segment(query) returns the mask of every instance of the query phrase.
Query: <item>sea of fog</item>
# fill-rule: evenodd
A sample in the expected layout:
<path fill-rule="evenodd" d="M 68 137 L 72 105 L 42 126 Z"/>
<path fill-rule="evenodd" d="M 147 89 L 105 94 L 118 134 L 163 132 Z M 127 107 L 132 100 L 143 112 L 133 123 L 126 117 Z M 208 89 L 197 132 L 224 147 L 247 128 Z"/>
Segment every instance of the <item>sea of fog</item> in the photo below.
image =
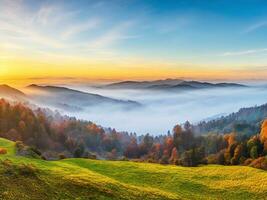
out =
<path fill-rule="evenodd" d="M 237 111 L 243 107 L 249 107 L 263 104 L 267 102 L 267 88 L 261 87 L 218 89 L 207 89 L 195 91 L 179 92 L 159 92 L 143 90 L 111 90 L 96 88 L 88 86 L 78 86 L 68 85 L 69 88 L 76 89 L 82 91 L 98 94 L 113 98 L 125 100 L 133 100 L 142 104 L 142 107 L 137 109 L 123 110 L 111 105 L 108 107 L 93 107 L 87 108 L 82 112 L 74 112 L 76 113 L 65 112 L 65 114 L 92 121 L 105 127 L 112 127 L 119 131 L 135 132 L 138 134 L 142 134 L 149 133 L 155 135 L 167 133 L 168 130 L 172 130 L 174 125 L 183 123 L 187 120 L 192 123 L 196 123 L 202 120 L 211 119 Z"/>

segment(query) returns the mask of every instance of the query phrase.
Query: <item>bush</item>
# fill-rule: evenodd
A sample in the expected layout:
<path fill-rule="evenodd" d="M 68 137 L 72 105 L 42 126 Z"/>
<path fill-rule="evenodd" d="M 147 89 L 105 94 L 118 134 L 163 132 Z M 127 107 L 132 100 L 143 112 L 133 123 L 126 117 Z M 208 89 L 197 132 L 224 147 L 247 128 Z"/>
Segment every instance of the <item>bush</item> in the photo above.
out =
<path fill-rule="evenodd" d="M 41 154 L 41 152 L 36 149 L 37 148 L 27 146 L 23 144 L 24 143 L 20 141 L 16 141 L 15 146 L 17 151 L 16 152 L 17 155 L 22 156 L 28 157 L 35 158 L 39 159 Z"/>
<path fill-rule="evenodd" d="M 210 154 L 207 158 L 208 165 L 209 164 L 217 164 L 217 155 L 213 154 L 211 156 Z"/>
<path fill-rule="evenodd" d="M 66 155 L 64 153 L 60 153 L 58 156 L 60 160 L 61 158 L 61 160 L 66 158 Z"/>
<path fill-rule="evenodd" d="M 244 165 L 247 166 L 251 164 L 253 160 L 254 159 L 249 158 L 244 161 Z"/>
<path fill-rule="evenodd" d="M 25 146 L 22 141 L 16 141 L 15 143 L 15 147 L 16 147 L 18 151 L 23 150 Z"/>
<path fill-rule="evenodd" d="M 34 165 L 30 164 L 22 164 L 17 167 L 18 168 L 18 172 L 20 175 L 29 176 L 35 176 L 37 171 L 36 167 Z"/>
<path fill-rule="evenodd" d="M 92 153 L 88 151 L 85 152 L 83 157 L 85 158 L 92 159 L 97 159 L 97 155 L 94 153 Z"/>
<path fill-rule="evenodd" d="M 47 160 L 47 158 L 43 155 L 41 155 L 41 159 L 43 160 Z"/>
<path fill-rule="evenodd" d="M 256 159 L 251 162 L 250 166 L 260 169 L 267 170 L 267 158 L 265 157 L 260 157 Z"/>
<path fill-rule="evenodd" d="M 16 170 L 15 172 L 15 168 L 11 160 L 7 159 L 6 159 L 2 161 L 1 159 L 1 164 L 2 164 L 4 169 L 4 173 L 8 175 L 12 175 L 15 174 Z"/>
<path fill-rule="evenodd" d="M 29 147 L 28 150 L 34 153 L 39 156 L 41 156 L 42 153 L 35 147 Z"/>
<path fill-rule="evenodd" d="M 130 160 L 126 157 L 124 156 L 119 160 L 124 161 L 128 161 Z"/>
<path fill-rule="evenodd" d="M 18 165 L 14 164 L 11 160 L 7 159 L 6 159 L 2 161 L 1 160 L 1 165 L 2 163 L 4 169 L 4 173 L 8 175 L 13 175 L 18 176 L 16 175 L 31 176 L 35 176 L 37 171 L 36 167 L 34 165 L 30 164 L 22 164 Z"/>
<path fill-rule="evenodd" d="M 7 150 L 4 148 L 0 148 L 0 154 L 7 154 Z"/>
<path fill-rule="evenodd" d="M 153 160 L 155 159 L 150 158 L 146 160 L 148 161 L 146 162 L 151 163 L 157 163 L 157 161 Z"/>
<path fill-rule="evenodd" d="M 167 156 L 163 156 L 160 160 L 160 164 L 169 164 L 169 160 Z"/>

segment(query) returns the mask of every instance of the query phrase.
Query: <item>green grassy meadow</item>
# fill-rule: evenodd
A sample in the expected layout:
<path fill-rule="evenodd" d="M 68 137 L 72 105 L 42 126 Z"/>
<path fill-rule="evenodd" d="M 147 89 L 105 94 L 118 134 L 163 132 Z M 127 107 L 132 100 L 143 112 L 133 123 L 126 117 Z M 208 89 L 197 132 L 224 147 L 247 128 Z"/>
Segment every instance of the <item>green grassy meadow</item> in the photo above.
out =
<path fill-rule="evenodd" d="M 0 156 L 1 160 L 9 159 L 16 165 L 31 163 L 36 167 L 37 171 L 35 176 L 11 175 L 5 173 L 4 166 L 0 163 L 0 199 L 39 199 L 45 200 L 58 199 L 75 199 L 79 200 L 96 199 L 243 199 L 267 199 L 267 172 L 262 170 L 252 168 L 243 166 L 222 166 L 212 165 L 196 167 L 195 168 L 145 163 L 140 163 L 125 161 L 111 161 L 80 159 L 68 159 L 57 161 L 47 161 L 39 159 L 28 158 L 20 156 L 16 156 L 14 142 L 9 141 L 4 139 L 0 139 L 0 148 L 7 148 L 7 154 Z"/>

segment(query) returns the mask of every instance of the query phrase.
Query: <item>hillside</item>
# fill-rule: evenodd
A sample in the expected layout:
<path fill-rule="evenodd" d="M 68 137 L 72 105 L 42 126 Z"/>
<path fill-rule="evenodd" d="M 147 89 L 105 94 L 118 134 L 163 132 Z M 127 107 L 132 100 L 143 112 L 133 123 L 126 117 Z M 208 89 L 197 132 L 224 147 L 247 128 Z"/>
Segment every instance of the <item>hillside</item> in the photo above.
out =
<path fill-rule="evenodd" d="M 18 101 L 25 100 L 26 96 L 24 93 L 17 89 L 11 87 L 7 85 L 0 85 L 0 97 L 2 98 L 11 99 L 9 100 L 14 100 Z"/>
<path fill-rule="evenodd" d="M 263 104 L 263 105 L 245 108 L 241 108 L 238 112 L 233 113 L 229 115 L 220 117 L 220 118 L 208 121 L 204 121 L 195 126 L 194 127 L 195 132 L 200 134 L 209 132 L 222 133 L 228 133 L 233 131 L 237 132 L 241 132 L 246 135 L 252 135 L 258 133 L 259 133 L 261 124 L 264 119 L 267 118 L 267 104 Z"/>
<path fill-rule="evenodd" d="M 106 161 L 83 159 L 68 159 L 57 161 L 47 161 L 23 157 L 19 156 L 15 156 L 15 150 L 14 143 L 0 138 L 0 148 L 6 148 L 8 153 L 4 155 L 0 155 L 1 160 L 9 159 L 14 165 L 27 164 L 32 164 L 36 167 L 36 171 L 34 175 L 14 175 L 9 171 L 5 171 L 4 165 L 0 163 L 0 199 L 44 199 L 104 199 L 208 199 L 247 199 L 262 199 L 266 197 L 267 193 L 267 172 L 249 167 L 235 166 L 220 166 L 212 165 L 193 168 L 187 167 L 167 166 L 156 164 L 128 162 L 126 161 Z M 13 180 L 16 176 L 16 181 Z"/>

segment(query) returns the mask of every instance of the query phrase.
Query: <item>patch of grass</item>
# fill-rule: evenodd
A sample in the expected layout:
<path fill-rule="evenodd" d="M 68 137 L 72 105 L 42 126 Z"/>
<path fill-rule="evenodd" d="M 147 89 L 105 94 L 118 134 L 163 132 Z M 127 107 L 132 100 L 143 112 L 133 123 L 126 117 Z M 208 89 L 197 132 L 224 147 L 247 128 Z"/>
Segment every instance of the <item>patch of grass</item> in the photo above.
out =
<path fill-rule="evenodd" d="M 26 174 L 32 170 L 30 166 L 34 166 L 34 176 L 28 175 L 18 175 L 15 182 L 13 176 L 4 176 L 4 165 L 0 165 L 0 199 L 77 199 L 81 200 L 94 199 L 199 199 L 264 199 L 267 195 L 267 172 L 249 167 L 239 166 L 223 166 L 211 165 L 191 168 L 175 166 L 146 163 L 140 163 L 125 161 L 108 161 L 81 159 L 66 159 L 58 161 L 48 161 L 15 155 L 15 144 L 7 140 L 0 139 L 0 148 L 6 148 L 9 152 L 5 155 L 0 155 L 0 159 L 4 160 L 7 159 L 15 166 L 24 166 L 23 172 L 26 168 Z"/>

